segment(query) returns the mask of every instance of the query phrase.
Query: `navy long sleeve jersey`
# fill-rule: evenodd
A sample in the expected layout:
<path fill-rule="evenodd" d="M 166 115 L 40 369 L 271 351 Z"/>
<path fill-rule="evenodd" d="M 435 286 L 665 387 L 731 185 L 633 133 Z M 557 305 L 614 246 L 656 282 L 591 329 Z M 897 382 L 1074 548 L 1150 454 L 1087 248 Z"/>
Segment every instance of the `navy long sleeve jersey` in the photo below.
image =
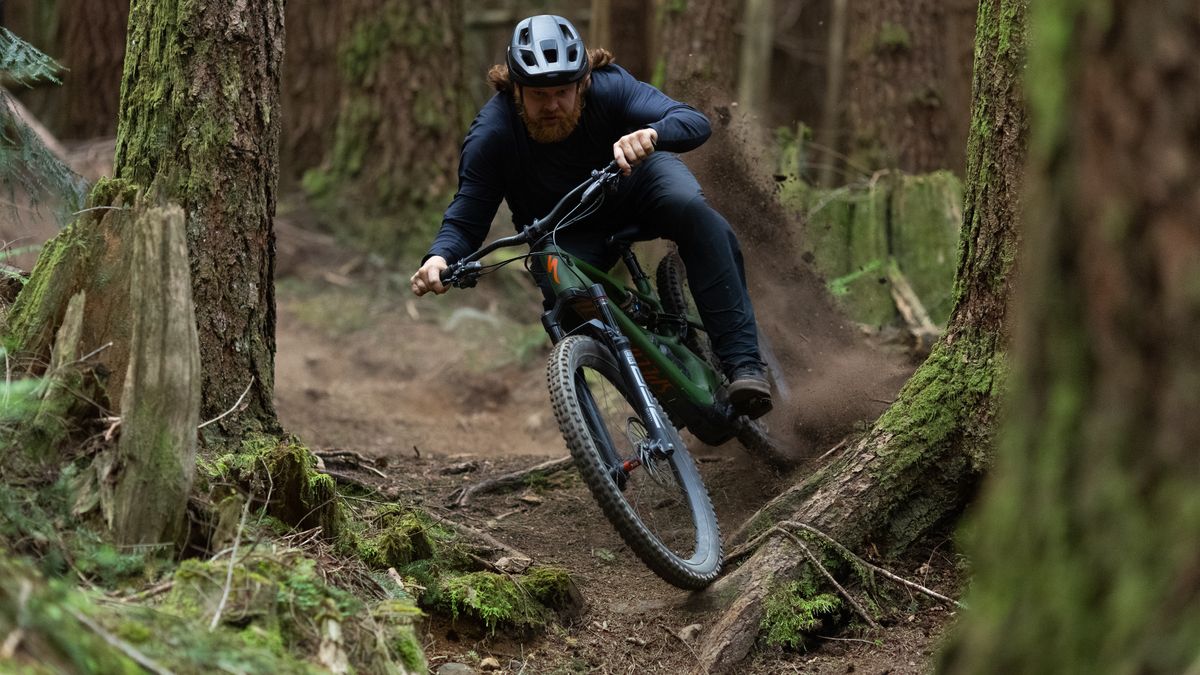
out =
<path fill-rule="evenodd" d="M 554 143 L 536 143 L 528 135 L 510 93 L 501 91 L 492 97 L 475 118 L 463 143 L 460 160 L 458 191 L 444 214 L 442 226 L 426 257 L 438 255 L 453 263 L 482 245 L 501 200 L 506 199 L 518 227 L 546 214 L 563 195 L 589 176 L 591 170 L 603 167 L 613 159 L 612 145 L 622 136 L 640 128 L 652 128 L 658 133 L 657 150 L 683 153 L 701 145 L 711 133 L 708 119 L 694 108 L 671 99 L 652 86 L 637 80 L 619 66 L 611 65 L 592 71 L 592 83 L 584 98 L 584 106 L 579 125 L 567 139 Z"/>

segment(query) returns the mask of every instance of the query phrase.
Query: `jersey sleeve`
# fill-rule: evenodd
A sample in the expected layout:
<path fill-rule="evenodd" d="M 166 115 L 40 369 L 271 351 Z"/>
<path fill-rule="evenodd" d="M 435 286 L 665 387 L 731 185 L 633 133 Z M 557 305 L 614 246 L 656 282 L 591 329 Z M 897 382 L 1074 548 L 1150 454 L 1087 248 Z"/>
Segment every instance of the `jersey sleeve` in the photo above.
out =
<path fill-rule="evenodd" d="M 678 153 L 690 151 L 702 145 L 711 135 L 711 127 L 707 117 L 691 106 L 668 97 L 652 85 L 639 81 L 623 69 L 615 68 L 619 77 L 616 90 L 627 122 L 633 128 L 653 128 L 658 134 L 657 149 Z"/>
<path fill-rule="evenodd" d="M 460 156 L 458 190 L 444 214 L 441 227 L 423 261 L 435 255 L 444 257 L 448 262 L 455 262 L 481 246 L 487 235 L 500 203 L 505 195 L 505 169 L 507 161 L 502 132 L 485 118 L 482 112 L 472 125 L 464 141 Z"/>

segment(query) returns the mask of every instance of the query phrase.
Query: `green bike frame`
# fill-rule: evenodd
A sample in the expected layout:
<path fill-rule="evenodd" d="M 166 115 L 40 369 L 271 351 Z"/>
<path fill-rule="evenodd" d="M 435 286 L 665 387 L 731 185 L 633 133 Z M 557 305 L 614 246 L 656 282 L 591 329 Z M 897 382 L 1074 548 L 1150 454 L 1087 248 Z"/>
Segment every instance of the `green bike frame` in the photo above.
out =
<path fill-rule="evenodd" d="M 678 428 L 686 428 L 707 445 L 719 445 L 736 435 L 735 414 L 724 395 L 721 376 L 702 358 L 684 345 L 681 337 L 687 329 L 688 318 L 666 314 L 658 296 L 627 245 L 621 253 L 634 281 L 634 288 L 628 287 L 614 277 L 552 244 L 541 251 L 534 262 L 535 269 L 545 277 L 556 298 L 555 306 L 542 316 L 543 324 L 555 343 L 575 332 L 601 332 L 598 328 L 606 323 L 591 295 L 593 286 L 599 284 L 610 301 L 609 306 L 615 329 L 628 338 L 639 370 L 660 404 Z"/>

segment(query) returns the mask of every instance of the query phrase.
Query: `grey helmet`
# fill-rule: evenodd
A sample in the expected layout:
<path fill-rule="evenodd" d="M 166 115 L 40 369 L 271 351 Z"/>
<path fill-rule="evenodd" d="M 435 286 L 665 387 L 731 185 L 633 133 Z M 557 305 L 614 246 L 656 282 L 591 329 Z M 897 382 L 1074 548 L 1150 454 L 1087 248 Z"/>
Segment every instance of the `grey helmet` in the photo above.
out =
<path fill-rule="evenodd" d="M 533 87 L 555 87 L 577 82 L 589 72 L 589 59 L 582 40 L 577 30 L 567 19 L 556 15 L 537 15 L 520 21 L 515 28 L 507 54 L 507 62 L 511 80 L 516 84 Z"/>

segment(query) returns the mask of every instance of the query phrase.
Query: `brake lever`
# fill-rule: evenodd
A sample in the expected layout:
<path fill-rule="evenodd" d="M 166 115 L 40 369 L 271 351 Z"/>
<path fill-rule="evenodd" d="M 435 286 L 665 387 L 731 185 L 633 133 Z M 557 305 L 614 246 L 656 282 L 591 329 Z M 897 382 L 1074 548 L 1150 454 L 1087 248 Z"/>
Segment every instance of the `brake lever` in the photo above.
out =
<path fill-rule="evenodd" d="M 477 261 L 467 263 L 457 262 L 440 272 L 439 277 L 443 285 L 451 286 L 462 289 L 471 288 L 477 285 L 478 278 L 482 269 L 482 263 Z"/>

